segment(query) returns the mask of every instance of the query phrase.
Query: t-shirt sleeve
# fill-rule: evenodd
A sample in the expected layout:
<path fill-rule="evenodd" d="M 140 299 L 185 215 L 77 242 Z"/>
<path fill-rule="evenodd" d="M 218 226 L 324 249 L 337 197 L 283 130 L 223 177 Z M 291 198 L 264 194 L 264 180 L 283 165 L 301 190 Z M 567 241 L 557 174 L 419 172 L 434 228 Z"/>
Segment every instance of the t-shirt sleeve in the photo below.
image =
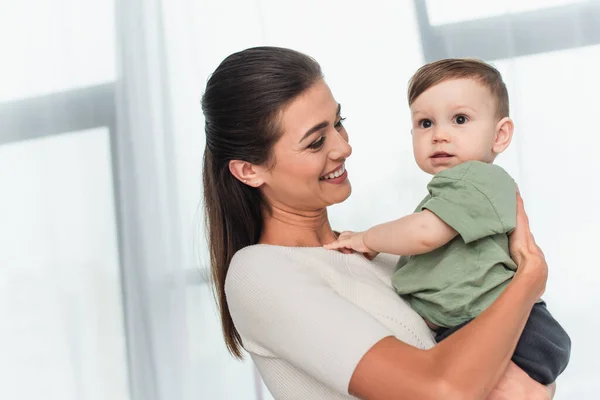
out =
<path fill-rule="evenodd" d="M 470 161 L 453 168 L 438 173 L 429 183 L 428 188 L 431 198 L 420 208 L 430 210 L 446 223 L 456 230 L 466 243 L 472 242 L 487 236 L 503 233 L 509 233 L 516 227 L 516 185 L 513 179 L 499 166 L 476 161 Z"/>
<path fill-rule="evenodd" d="M 250 345 L 253 351 L 257 348 L 266 353 L 259 355 L 283 359 L 342 394 L 348 394 L 348 388 L 353 372 L 361 359 L 373 345 L 385 337 L 391 336 L 392 332 L 359 307 L 335 292 L 324 279 L 295 264 L 293 260 L 258 259 L 246 257 L 234 258 L 226 282 L 226 293 L 229 309 L 235 325 L 247 349 Z"/>

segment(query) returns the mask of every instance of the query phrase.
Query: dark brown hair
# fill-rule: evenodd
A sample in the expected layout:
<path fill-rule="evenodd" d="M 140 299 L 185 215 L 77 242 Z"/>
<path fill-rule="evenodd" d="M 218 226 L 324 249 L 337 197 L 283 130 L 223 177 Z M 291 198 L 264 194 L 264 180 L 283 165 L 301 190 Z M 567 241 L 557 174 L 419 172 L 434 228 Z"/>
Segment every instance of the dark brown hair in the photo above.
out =
<path fill-rule="evenodd" d="M 489 89 L 496 102 L 496 116 L 500 118 L 509 117 L 509 100 L 506 86 L 499 71 L 492 66 L 480 60 L 467 58 L 459 59 L 444 59 L 429 63 L 421 67 L 413 76 L 409 81 L 408 96 L 408 100 L 409 106 L 424 92 L 430 88 L 444 81 L 452 79 L 470 78 L 475 80 L 484 86 Z"/>
<path fill-rule="evenodd" d="M 204 202 L 213 289 L 219 307 L 223 332 L 228 350 L 237 358 L 242 358 L 241 338 L 233 323 L 228 307 L 224 288 L 227 271 L 233 255 L 242 248 L 257 243 L 262 232 L 262 210 L 266 205 L 259 190 L 242 183 L 229 172 L 229 160 L 242 160 L 257 165 L 264 165 L 271 160 L 273 146 L 281 135 L 278 123 L 278 116 L 286 105 L 322 78 L 322 71 L 318 63 L 308 56 L 293 50 L 274 47 L 256 47 L 234 53 L 221 62 L 209 79 L 202 100 L 202 108 L 205 118 L 206 147 L 204 154 L 203 177 Z"/>

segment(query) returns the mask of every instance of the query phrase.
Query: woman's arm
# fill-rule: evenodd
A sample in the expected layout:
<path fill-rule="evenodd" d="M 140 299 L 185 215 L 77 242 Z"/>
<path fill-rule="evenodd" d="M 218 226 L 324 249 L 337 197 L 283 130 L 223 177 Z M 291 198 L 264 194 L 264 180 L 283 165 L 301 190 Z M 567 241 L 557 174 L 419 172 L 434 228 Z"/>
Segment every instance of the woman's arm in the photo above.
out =
<path fill-rule="evenodd" d="M 543 254 L 533 239 L 520 195 L 517 195 L 517 227 L 511 237 L 511 255 L 519 267 L 510 284 L 492 305 L 470 323 L 430 350 L 418 350 L 390 336 L 379 341 L 363 356 L 352 376 L 349 387 L 350 393 L 363 399 L 430 399 L 484 399 L 489 396 L 507 367 L 533 305 L 544 293 L 547 276 L 547 266 Z"/>

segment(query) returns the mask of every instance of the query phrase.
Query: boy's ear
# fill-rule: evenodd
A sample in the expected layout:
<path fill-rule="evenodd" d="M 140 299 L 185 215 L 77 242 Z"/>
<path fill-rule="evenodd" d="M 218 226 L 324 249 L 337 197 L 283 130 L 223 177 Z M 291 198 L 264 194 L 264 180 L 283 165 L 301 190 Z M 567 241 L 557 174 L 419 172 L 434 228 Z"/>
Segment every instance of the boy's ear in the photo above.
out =
<path fill-rule="evenodd" d="M 511 142 L 513 134 L 514 128 L 514 123 L 509 117 L 505 117 L 498 122 L 496 126 L 495 140 L 493 146 L 492 151 L 497 155 L 501 153 L 508 147 Z"/>
<path fill-rule="evenodd" d="M 264 182 L 263 181 L 261 172 L 262 168 L 245 161 L 239 160 L 231 160 L 229 163 L 229 169 L 232 175 L 240 181 L 248 186 L 257 187 L 261 186 Z"/>

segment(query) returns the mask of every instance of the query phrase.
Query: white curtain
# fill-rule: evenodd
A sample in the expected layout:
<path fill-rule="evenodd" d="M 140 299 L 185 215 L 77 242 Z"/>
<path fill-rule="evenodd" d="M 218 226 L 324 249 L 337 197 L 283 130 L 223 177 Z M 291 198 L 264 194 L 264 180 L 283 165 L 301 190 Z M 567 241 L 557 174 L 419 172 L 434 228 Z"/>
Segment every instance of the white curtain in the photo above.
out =
<path fill-rule="evenodd" d="M 68 0 L 2 1 L 0 9 L 0 47 L 3 53 L 0 74 L 0 342 L 0 399 L 80 400 L 129 399 L 126 346 L 124 331 L 110 138 L 112 104 L 108 103 L 111 83 L 115 81 L 114 8 L 111 2 Z"/>
<path fill-rule="evenodd" d="M 236 362 L 225 351 L 213 298 L 202 274 L 208 264 L 201 209 L 201 159 L 204 143 L 200 99 L 207 77 L 227 54 L 255 45 L 276 45 L 294 48 L 316 57 L 337 100 L 341 103 L 354 152 L 347 165 L 354 192 L 348 201 L 331 208 L 332 223 L 338 229 L 360 229 L 411 212 L 424 194 L 428 176 L 418 170 L 412 156 L 409 114 L 405 95 L 408 78 L 423 62 L 447 56 L 478 56 L 494 63 L 502 72 L 508 85 L 516 131 L 511 148 L 498 160 L 519 182 L 538 242 L 546 253 L 551 270 L 545 300 L 574 340 L 571 364 L 558 383 L 557 399 L 594 399 L 600 356 L 594 333 L 600 327 L 593 316 L 600 302 L 592 295 L 600 283 L 594 246 L 600 235 L 600 214 L 594 206 L 600 161 L 595 155 L 597 93 L 600 88 L 600 33 L 597 27 L 597 1 L 540 0 L 483 2 L 479 1 L 374 0 L 367 2 L 329 1 L 227 0 L 117 0 L 115 4 L 93 0 L 12 0 L 0 12 L 0 46 L 4 51 L 0 79 L 0 319 L 0 397 L 8 399 L 129 399 L 133 400 L 212 399 L 260 400 L 271 398 L 250 361 Z"/>

